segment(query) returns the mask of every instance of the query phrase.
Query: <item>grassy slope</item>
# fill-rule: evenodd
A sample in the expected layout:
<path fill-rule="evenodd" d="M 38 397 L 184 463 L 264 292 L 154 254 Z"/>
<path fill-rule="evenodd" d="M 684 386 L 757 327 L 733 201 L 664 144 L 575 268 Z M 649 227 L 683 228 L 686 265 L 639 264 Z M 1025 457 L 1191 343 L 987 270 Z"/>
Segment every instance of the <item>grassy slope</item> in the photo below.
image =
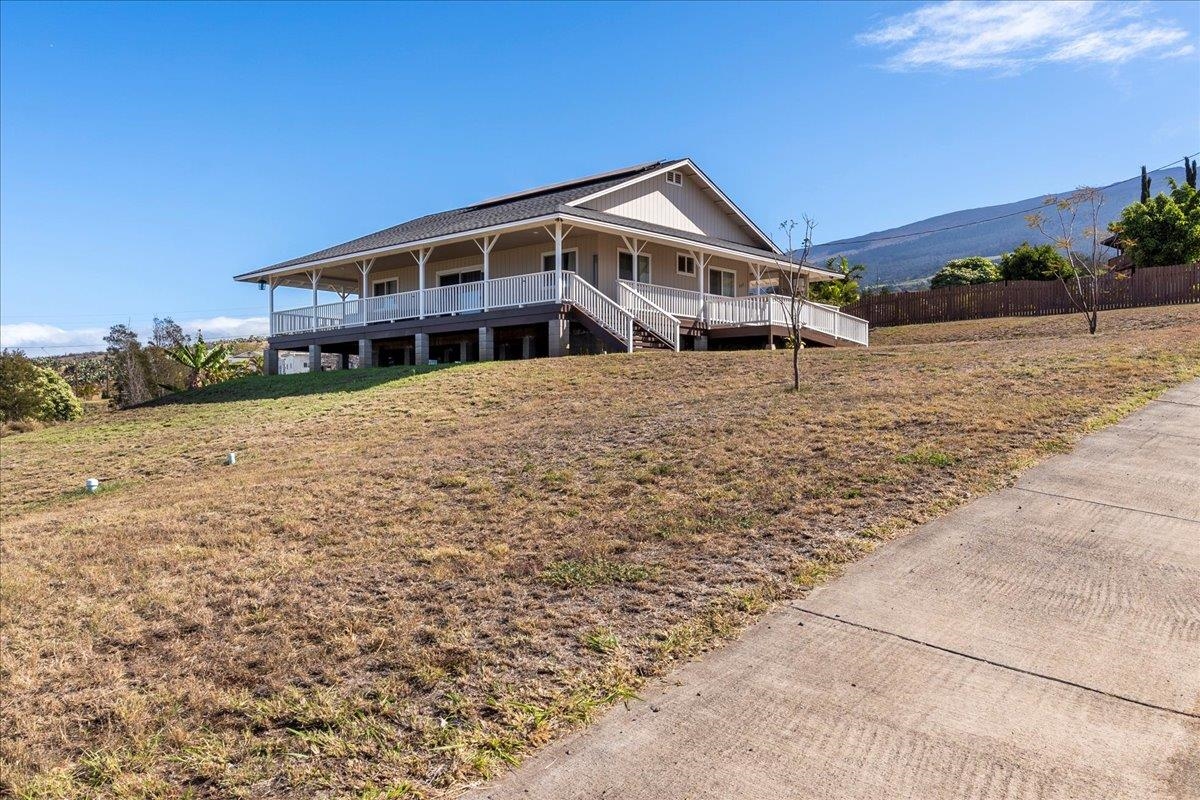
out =
<path fill-rule="evenodd" d="M 19 796 L 432 796 L 485 776 L 718 638 L 732 634 L 777 599 L 794 595 L 881 540 L 1011 478 L 1011 473 L 1163 388 L 1200 373 L 1200 307 L 1109 313 L 1098 337 L 1081 336 L 1061 318 L 996 321 L 886 331 L 872 350 L 809 350 L 803 391 L 787 393 L 788 357 L 782 352 L 660 354 L 468 365 L 417 374 L 392 369 L 253 380 L 208 390 L 186 402 L 122 412 L 3 440 L 3 714 L 0 723 L 0 785 Z M 104 477 L 107 490 L 91 498 L 76 490 L 89 475 Z M 227 450 L 239 451 L 237 467 L 221 466 Z M 970 342 L 974 334 L 1007 341 Z"/>

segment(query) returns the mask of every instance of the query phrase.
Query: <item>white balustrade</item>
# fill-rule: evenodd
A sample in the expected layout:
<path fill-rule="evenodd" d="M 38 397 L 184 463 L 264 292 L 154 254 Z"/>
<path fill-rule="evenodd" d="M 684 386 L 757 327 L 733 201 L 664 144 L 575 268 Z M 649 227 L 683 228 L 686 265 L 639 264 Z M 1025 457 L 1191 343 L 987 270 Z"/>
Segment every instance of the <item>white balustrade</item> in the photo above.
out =
<path fill-rule="evenodd" d="M 680 320 L 650 300 L 631 283 L 618 281 L 618 304 L 630 312 L 647 330 L 667 343 L 677 352 L 680 348 Z"/>
<path fill-rule="evenodd" d="M 695 319 L 705 325 L 789 325 L 790 298 L 780 295 L 730 297 L 629 281 L 617 281 L 619 303 L 612 300 L 574 272 L 563 271 L 563 300 L 579 307 L 628 346 L 632 345 L 631 323 L 636 317 L 646 329 L 678 348 L 680 317 Z M 544 271 L 425 290 L 425 316 L 439 316 L 472 313 L 487 310 L 557 303 L 556 271 Z M 413 290 L 394 294 L 296 308 L 274 312 L 272 330 L 275 336 L 297 334 L 419 318 L 420 314 L 420 290 Z M 834 337 L 866 345 L 869 334 L 867 321 L 845 314 L 834 306 L 804 301 L 801 310 L 802 325 Z"/>
<path fill-rule="evenodd" d="M 630 352 L 633 348 L 633 325 L 634 315 L 605 295 L 585 280 L 571 272 L 564 272 L 564 300 L 577 306 L 624 343 Z"/>

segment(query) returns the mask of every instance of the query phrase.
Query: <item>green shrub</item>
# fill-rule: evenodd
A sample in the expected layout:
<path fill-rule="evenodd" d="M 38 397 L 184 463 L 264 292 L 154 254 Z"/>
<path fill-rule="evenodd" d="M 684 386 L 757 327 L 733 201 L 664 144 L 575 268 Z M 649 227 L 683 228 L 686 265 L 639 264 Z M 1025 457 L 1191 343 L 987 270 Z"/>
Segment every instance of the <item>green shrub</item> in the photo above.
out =
<path fill-rule="evenodd" d="M 41 398 L 37 418 L 44 422 L 65 421 L 80 419 L 83 415 L 82 405 L 65 379 L 53 369 L 38 366 L 38 388 Z"/>
<path fill-rule="evenodd" d="M 1059 276 L 1070 277 L 1075 273 L 1071 263 L 1051 243 L 1033 246 L 1025 242 L 1012 251 L 1001 256 L 1000 269 L 1003 280 L 1048 280 Z"/>
<path fill-rule="evenodd" d="M 945 286 L 978 284 L 994 282 L 1001 280 L 1001 275 L 999 267 L 988 259 L 980 256 L 949 260 L 945 265 L 931 280 L 931 287 L 936 288 Z"/>
<path fill-rule="evenodd" d="M 0 354 L 0 415 L 4 422 L 17 422 L 25 420 L 38 420 L 44 422 L 72 420 L 82 417 L 82 407 L 68 383 L 54 370 L 37 365 L 20 351 L 6 351 Z"/>

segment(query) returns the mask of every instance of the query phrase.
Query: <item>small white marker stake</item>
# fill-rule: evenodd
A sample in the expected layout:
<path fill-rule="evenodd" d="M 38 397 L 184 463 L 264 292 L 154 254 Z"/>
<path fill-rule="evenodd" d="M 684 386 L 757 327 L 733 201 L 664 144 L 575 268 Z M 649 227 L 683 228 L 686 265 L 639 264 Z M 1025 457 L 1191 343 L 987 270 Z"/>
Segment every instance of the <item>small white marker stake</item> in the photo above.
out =
<path fill-rule="evenodd" d="M 232 451 L 227 454 L 226 461 L 225 460 L 226 465 L 236 465 L 237 461 L 237 453 Z"/>

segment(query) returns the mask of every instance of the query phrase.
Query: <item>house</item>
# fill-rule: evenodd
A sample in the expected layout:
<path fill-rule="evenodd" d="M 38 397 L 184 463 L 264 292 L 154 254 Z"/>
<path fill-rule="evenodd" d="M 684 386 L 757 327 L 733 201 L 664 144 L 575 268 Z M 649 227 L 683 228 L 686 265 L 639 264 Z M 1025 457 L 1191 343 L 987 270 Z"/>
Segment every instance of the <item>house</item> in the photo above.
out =
<path fill-rule="evenodd" d="M 524 358 L 582 353 L 625 352 L 644 347 L 676 350 L 760 346 L 781 342 L 788 334 L 789 301 L 761 289 L 773 275 L 795 276 L 804 283 L 840 277 L 816 266 L 794 264 L 689 158 L 649 163 L 491 199 L 466 207 L 425 216 L 333 247 L 236 276 L 268 292 L 270 331 L 266 356 L 267 372 L 278 372 L 280 351 L 307 351 L 309 364 L 319 363 L 323 354 L 363 366 Z M 823 304 L 805 303 L 801 310 L 807 342 L 822 345 L 867 345 L 867 323 Z M 281 287 L 303 288 L 305 304 L 278 311 L 274 293 Z M 330 303 L 320 292 L 334 292 L 338 299 Z"/>

